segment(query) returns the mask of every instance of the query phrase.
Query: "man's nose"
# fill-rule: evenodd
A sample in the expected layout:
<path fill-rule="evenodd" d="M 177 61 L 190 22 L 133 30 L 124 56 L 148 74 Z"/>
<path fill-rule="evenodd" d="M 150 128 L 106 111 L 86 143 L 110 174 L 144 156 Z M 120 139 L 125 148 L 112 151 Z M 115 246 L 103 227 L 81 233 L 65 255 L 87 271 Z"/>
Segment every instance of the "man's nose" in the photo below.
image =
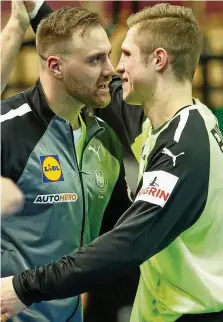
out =
<path fill-rule="evenodd" d="M 123 74 L 125 70 L 124 65 L 122 58 L 123 57 L 121 57 L 118 64 L 116 68 L 117 73 L 122 74 Z"/>
<path fill-rule="evenodd" d="M 112 64 L 110 59 L 109 58 L 106 64 L 106 66 L 103 72 L 103 76 L 113 76 L 115 74 L 115 70 Z"/>

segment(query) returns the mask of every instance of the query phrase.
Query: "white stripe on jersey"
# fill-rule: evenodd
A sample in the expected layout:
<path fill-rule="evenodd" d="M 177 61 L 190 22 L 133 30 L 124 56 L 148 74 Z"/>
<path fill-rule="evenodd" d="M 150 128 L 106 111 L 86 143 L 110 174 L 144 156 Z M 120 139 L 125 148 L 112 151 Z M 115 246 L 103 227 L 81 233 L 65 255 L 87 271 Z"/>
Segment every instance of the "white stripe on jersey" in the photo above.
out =
<path fill-rule="evenodd" d="M 106 122 L 97 116 L 96 118 L 102 122 L 104 122 L 102 123 Z"/>
<path fill-rule="evenodd" d="M 175 132 L 174 139 L 174 141 L 178 143 L 180 139 L 182 132 L 187 122 L 189 115 L 189 109 L 187 109 L 183 110 L 180 114 L 180 121 L 177 128 Z"/>
<path fill-rule="evenodd" d="M 33 11 L 29 13 L 29 16 L 30 20 L 35 18 L 38 12 L 44 1 L 45 0 L 37 0 L 35 6 L 35 7 Z"/>
<path fill-rule="evenodd" d="M 9 112 L 5 114 L 0 116 L 0 123 L 4 122 L 5 121 L 13 118 L 17 116 L 21 116 L 31 111 L 31 110 L 30 106 L 26 103 L 22 105 L 21 106 L 14 110 L 10 110 Z"/>

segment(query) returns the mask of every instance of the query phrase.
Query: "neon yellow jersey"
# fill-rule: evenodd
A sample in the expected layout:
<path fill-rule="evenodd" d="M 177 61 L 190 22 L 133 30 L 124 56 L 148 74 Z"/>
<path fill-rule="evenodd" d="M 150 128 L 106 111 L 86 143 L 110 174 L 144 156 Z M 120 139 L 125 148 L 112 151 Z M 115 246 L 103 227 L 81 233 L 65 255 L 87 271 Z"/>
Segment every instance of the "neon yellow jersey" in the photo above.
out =
<path fill-rule="evenodd" d="M 130 322 L 171 322 L 176 321 L 184 314 L 189 314 L 217 312 L 223 310 L 223 284 L 222 263 L 223 257 L 222 208 L 223 172 L 219 170 L 222 164 L 223 140 L 213 115 L 207 107 L 203 105 L 197 100 L 195 105 L 187 108 L 176 115 L 172 122 L 168 122 L 163 128 L 149 137 L 145 145 L 140 163 L 143 177 L 143 187 L 139 192 L 135 201 L 143 200 L 151 204 L 156 203 L 161 205 L 159 198 L 160 183 L 166 166 L 166 162 L 160 162 L 159 171 L 147 170 L 153 168 L 150 164 L 152 151 L 159 140 L 160 148 L 167 161 L 172 160 L 171 174 L 178 172 L 178 177 L 185 183 L 189 174 L 196 168 L 195 163 L 199 161 L 200 167 L 207 167 L 203 173 L 203 178 L 208 175 L 206 182 L 207 199 L 203 201 L 203 208 L 197 206 L 200 201 L 205 184 L 203 183 L 195 194 L 193 188 L 200 182 L 201 176 L 197 177 L 199 164 L 187 189 L 182 195 L 181 201 L 177 202 L 176 195 L 168 201 L 163 213 L 161 208 L 158 220 L 160 224 L 170 210 L 170 205 L 175 203 L 179 207 L 171 210 L 172 218 L 164 224 L 162 236 L 158 237 L 162 239 L 169 231 L 173 221 L 178 219 L 179 223 L 178 229 L 183 231 L 177 233 L 172 242 L 168 242 L 166 247 L 143 263 L 140 267 L 141 274 Z M 195 222 L 185 229 L 180 228 L 188 219 L 194 211 L 201 211 Z M 145 182 L 147 177 L 154 172 L 154 178 L 145 189 Z M 194 136 L 194 129 L 196 125 L 199 129 L 199 135 L 203 135 L 201 140 Z M 171 136 L 174 137 L 175 142 L 167 148 L 164 142 L 171 142 Z M 199 153 L 193 147 L 193 140 L 199 144 Z M 180 120 L 178 127 L 172 126 L 178 116 Z M 192 154 L 193 158 L 187 160 L 187 164 L 182 166 L 184 160 Z M 178 146 L 178 152 L 172 153 L 174 144 Z M 186 206 L 184 217 L 180 218 L 180 214 Z M 190 205 L 186 207 L 187 198 L 191 198 Z M 165 185 L 171 186 L 167 176 Z M 151 229 L 148 233 L 148 240 L 153 233 Z M 180 191 L 182 185 L 179 185 L 174 191 Z M 189 129 L 190 122 L 195 122 Z M 188 150 L 184 142 L 188 142 Z M 155 242 L 159 244 L 158 238 Z M 198 126 L 200 118 L 200 127 Z"/>

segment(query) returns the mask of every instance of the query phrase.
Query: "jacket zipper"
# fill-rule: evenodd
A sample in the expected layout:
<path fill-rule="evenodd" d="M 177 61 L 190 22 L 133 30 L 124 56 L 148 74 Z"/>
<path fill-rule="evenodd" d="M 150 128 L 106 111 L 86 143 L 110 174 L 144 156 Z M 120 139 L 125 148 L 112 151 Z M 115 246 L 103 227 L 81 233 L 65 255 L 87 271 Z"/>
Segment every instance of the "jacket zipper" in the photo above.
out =
<path fill-rule="evenodd" d="M 83 202 L 83 216 L 81 232 L 80 245 L 80 247 L 82 247 L 83 241 L 83 237 L 85 221 L 85 198 L 83 181 L 82 177 L 82 173 L 79 167 L 77 158 L 76 151 L 73 134 L 73 130 L 72 127 L 69 122 L 67 122 L 70 129 L 71 137 L 73 145 L 73 149 L 72 150 L 76 164 L 78 169 L 78 173 L 81 185 L 82 196 Z M 79 305 L 80 299 L 80 295 L 78 295 L 77 298 L 77 302 L 75 306 L 74 310 L 70 316 L 66 321 L 67 322 L 68 322 L 73 318 L 77 311 Z M 82 160 L 82 157 L 81 158 Z"/>
<path fill-rule="evenodd" d="M 82 165 L 84 152 L 89 144 L 90 144 L 91 140 L 100 132 L 103 130 L 101 128 L 97 130 L 94 134 L 94 135 L 91 136 L 86 145 L 84 145 L 80 161 L 80 167 L 79 169 L 80 173 L 85 173 L 82 170 Z M 83 245 L 84 230 L 85 226 L 85 218 L 86 220 L 85 216 L 84 216 L 82 224 L 81 237 L 81 248 Z M 82 179 L 82 177 L 81 175 L 81 181 Z M 82 185 L 83 185 L 83 181 L 82 181 Z M 85 174 L 87 175 L 86 172 Z M 84 186 L 83 189 L 84 191 Z"/>
<path fill-rule="evenodd" d="M 82 164 L 84 152 L 92 139 L 100 132 L 103 130 L 101 128 L 96 131 L 90 138 L 86 145 L 84 146 L 81 157 L 80 161 L 80 165 L 78 165 L 78 161 L 77 160 L 75 144 L 74 145 L 73 131 L 72 127 L 69 122 L 68 122 L 70 129 L 72 139 L 73 147 L 73 152 L 77 166 L 78 166 L 78 172 L 81 184 L 82 195 L 83 201 L 83 216 L 81 232 L 80 246 L 82 247 L 83 245 L 84 230 L 85 224 L 85 218 L 86 220 L 85 211 L 85 198 L 83 181 L 82 174 Z M 69 318 L 65 321 L 69 322 L 76 313 L 79 305 L 80 299 L 80 295 L 78 295 L 78 298 L 77 303 L 73 312 Z"/>
<path fill-rule="evenodd" d="M 81 185 L 82 196 L 83 202 L 83 216 L 82 225 L 80 241 L 80 247 L 84 246 L 83 245 L 83 239 L 82 235 L 83 227 L 84 226 L 83 223 L 85 223 L 85 198 L 84 187 L 83 183 L 82 172 L 78 163 L 76 152 L 75 144 L 74 142 L 73 131 L 72 127 L 69 122 L 68 122 L 70 130 L 71 136 L 73 147 L 72 146 L 73 153 L 78 169 L 78 173 Z M 82 162 L 82 157 L 81 155 L 80 166 Z M 83 153 L 82 154 L 83 156 Z"/>

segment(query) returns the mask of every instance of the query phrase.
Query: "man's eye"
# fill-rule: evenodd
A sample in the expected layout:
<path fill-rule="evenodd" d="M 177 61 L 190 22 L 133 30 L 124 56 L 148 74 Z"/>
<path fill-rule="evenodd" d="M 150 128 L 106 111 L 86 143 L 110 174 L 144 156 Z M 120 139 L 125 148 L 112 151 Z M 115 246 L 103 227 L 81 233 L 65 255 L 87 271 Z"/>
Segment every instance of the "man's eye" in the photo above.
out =
<path fill-rule="evenodd" d="M 89 61 L 90 63 L 95 64 L 99 62 L 101 58 L 101 56 L 96 56 L 89 59 Z"/>
<path fill-rule="evenodd" d="M 123 50 L 122 51 L 122 52 L 125 57 L 129 57 L 130 56 L 130 52 Z"/>

